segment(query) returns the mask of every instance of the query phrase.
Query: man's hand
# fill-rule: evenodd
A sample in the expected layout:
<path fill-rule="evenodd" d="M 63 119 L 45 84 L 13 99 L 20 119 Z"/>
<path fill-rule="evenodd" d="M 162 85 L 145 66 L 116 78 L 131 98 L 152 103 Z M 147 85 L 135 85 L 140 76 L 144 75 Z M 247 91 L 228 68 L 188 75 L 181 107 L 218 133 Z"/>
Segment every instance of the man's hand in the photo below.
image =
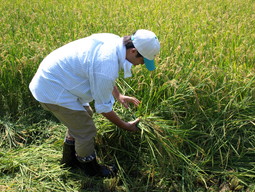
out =
<path fill-rule="evenodd" d="M 113 95 L 125 108 L 129 108 L 129 103 L 133 103 L 136 107 L 141 103 L 137 98 L 133 97 L 126 96 L 121 94 L 116 86 L 115 86 L 113 91 Z"/>
<path fill-rule="evenodd" d="M 139 130 L 138 125 L 138 124 L 140 120 L 138 117 L 136 120 L 128 122 L 128 123 L 130 126 L 124 129 L 126 129 L 126 130 L 134 132 Z"/>
<path fill-rule="evenodd" d="M 126 122 L 120 119 L 117 114 L 113 111 L 106 113 L 102 113 L 102 115 L 108 119 L 110 121 L 119 127 L 125 130 L 134 132 L 139 130 L 139 127 L 138 129 L 137 124 L 138 124 L 140 120 L 138 117 L 136 120 L 128 122 Z"/>
<path fill-rule="evenodd" d="M 129 108 L 129 103 L 133 103 L 136 107 L 140 104 L 140 102 L 137 98 L 133 97 L 131 97 L 120 94 L 118 99 L 117 99 L 125 108 Z"/>

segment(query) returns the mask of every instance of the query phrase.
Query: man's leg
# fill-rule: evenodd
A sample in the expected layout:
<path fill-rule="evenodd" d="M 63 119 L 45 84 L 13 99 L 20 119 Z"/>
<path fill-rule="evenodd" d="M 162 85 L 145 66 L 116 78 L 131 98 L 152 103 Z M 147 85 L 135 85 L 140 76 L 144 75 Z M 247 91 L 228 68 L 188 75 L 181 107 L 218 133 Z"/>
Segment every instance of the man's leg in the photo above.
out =
<path fill-rule="evenodd" d="M 97 175 L 102 176 L 108 177 L 113 175 L 116 170 L 111 170 L 104 166 L 97 164 L 95 151 L 94 146 L 94 138 L 96 135 L 96 128 L 93 121 L 92 116 L 92 110 L 86 106 L 86 111 L 76 111 L 65 108 L 57 105 L 47 104 L 43 103 L 42 106 L 47 110 L 51 111 L 68 129 L 65 140 L 64 147 L 64 151 L 65 153 L 65 148 L 70 149 L 70 146 L 75 143 L 75 150 L 77 158 L 79 160 L 80 164 L 87 174 L 91 176 Z M 72 160 L 75 164 L 76 159 L 71 152 L 68 157 L 68 154 L 63 153 L 62 163 L 63 162 L 68 165 L 72 165 Z"/>

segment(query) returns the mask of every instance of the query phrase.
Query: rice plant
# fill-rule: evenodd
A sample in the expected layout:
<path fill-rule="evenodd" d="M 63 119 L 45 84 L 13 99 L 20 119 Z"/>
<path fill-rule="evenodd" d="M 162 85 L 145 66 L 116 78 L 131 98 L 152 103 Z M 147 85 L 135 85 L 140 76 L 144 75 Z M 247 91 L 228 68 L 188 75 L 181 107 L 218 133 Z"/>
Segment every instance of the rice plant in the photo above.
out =
<path fill-rule="evenodd" d="M 255 32 L 254 1 L 224 0 L 200 1 L 188 0 L 180 1 L 150 0 L 146 1 L 114 0 L 105 0 L 91 1 L 73 0 L 67 1 L 47 0 L 37 1 L 12 0 L 0 2 L 0 95 L 0 191 L 7 191 L 193 191 L 255 191 L 255 173 L 254 152 L 255 146 L 254 122 L 255 112 L 254 93 Z M 139 131 L 135 133 L 126 132 L 114 126 L 96 113 L 95 120 L 98 130 L 96 141 L 97 152 L 101 162 L 108 163 L 115 163 L 119 169 L 118 177 L 111 179 L 88 178 L 78 169 L 72 170 L 62 168 L 59 163 L 65 128 L 48 113 L 42 110 L 38 104 L 32 97 L 28 89 L 28 85 L 42 59 L 53 50 L 71 41 L 99 32 L 109 32 L 122 36 L 130 34 L 139 28 L 152 29 L 158 36 L 162 46 L 160 54 L 156 59 L 158 68 L 153 72 L 148 72 L 141 66 L 133 68 L 133 77 L 129 79 L 119 78 L 117 84 L 124 94 L 133 95 L 143 102 L 137 109 L 132 106 L 127 111 L 116 102 L 114 109 L 122 118 L 128 121 L 140 116 Z"/>

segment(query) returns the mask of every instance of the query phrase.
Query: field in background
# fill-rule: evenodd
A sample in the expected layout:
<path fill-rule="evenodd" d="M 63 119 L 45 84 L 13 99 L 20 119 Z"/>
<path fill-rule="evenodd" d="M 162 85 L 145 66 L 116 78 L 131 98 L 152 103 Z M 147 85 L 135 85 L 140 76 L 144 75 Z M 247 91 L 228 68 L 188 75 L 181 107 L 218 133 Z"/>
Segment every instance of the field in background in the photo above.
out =
<path fill-rule="evenodd" d="M 254 74 L 255 54 L 255 1 L 226 0 L 200 1 L 189 0 L 177 1 L 150 0 L 146 1 L 114 0 L 83 1 L 79 0 L 42 0 L 14 0 L 6 1 L 0 0 L 0 147 L 0 191 L 169 191 L 255 191 L 255 185 L 255 120 L 255 85 Z M 139 133 L 130 133 L 120 130 L 96 113 L 95 120 L 98 128 L 97 143 L 97 153 L 103 163 L 115 163 L 119 168 L 119 176 L 113 179 L 88 178 L 78 170 L 67 170 L 60 167 L 61 150 L 65 128 L 49 114 L 43 111 L 32 97 L 28 89 L 28 85 L 42 59 L 53 50 L 71 41 L 99 32 L 109 32 L 122 36 L 130 34 L 140 28 L 152 30 L 158 35 L 162 48 L 157 60 L 157 70 L 150 73 L 140 66 L 133 69 L 133 77 L 129 79 L 119 78 L 117 83 L 124 94 L 135 96 L 143 102 L 137 109 L 133 108 L 126 110 L 116 103 L 114 108 L 123 119 L 131 120 L 138 116 L 142 118 Z"/>

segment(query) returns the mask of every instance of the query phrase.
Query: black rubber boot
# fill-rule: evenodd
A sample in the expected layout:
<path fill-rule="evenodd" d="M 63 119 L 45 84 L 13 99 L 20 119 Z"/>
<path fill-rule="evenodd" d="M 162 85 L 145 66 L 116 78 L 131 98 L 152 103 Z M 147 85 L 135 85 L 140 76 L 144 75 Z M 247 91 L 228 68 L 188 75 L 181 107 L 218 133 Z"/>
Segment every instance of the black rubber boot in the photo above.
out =
<path fill-rule="evenodd" d="M 63 148 L 63 155 L 61 160 L 61 164 L 65 165 L 63 166 L 65 167 L 69 167 L 76 168 L 79 164 L 79 163 L 76 157 L 75 152 L 75 145 L 64 143 Z"/>
<path fill-rule="evenodd" d="M 85 174 L 89 176 L 107 177 L 109 177 L 108 178 L 116 176 L 117 172 L 117 168 L 114 166 L 107 166 L 98 164 L 96 158 L 89 162 L 80 162 L 80 168 L 84 170 Z"/>

